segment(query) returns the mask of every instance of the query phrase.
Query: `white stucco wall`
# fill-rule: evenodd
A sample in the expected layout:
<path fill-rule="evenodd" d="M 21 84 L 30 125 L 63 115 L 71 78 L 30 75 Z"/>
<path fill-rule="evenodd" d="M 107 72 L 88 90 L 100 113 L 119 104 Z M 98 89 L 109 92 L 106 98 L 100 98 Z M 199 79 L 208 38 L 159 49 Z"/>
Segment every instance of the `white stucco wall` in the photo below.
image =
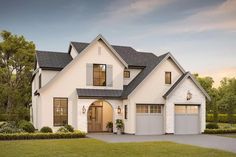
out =
<path fill-rule="evenodd" d="M 141 71 L 143 69 L 127 69 L 124 71 L 130 71 L 130 78 L 124 78 L 124 85 L 128 85 Z"/>
<path fill-rule="evenodd" d="M 177 89 L 170 94 L 166 101 L 166 106 L 165 110 L 166 118 L 165 125 L 166 123 L 166 133 L 174 133 L 174 126 L 175 122 L 174 120 L 175 116 L 175 112 L 174 110 L 175 104 L 199 104 L 200 106 L 200 130 L 202 133 L 205 129 L 205 111 L 206 106 L 205 97 L 204 95 L 199 89 L 192 81 L 190 78 L 187 78 L 183 83 L 179 85 Z M 187 101 L 186 99 L 187 93 L 189 90 L 191 94 L 192 92 L 192 99 L 191 99 Z"/>
<path fill-rule="evenodd" d="M 41 70 L 42 83 L 42 87 L 48 83 L 59 71 L 45 70 Z"/>
<path fill-rule="evenodd" d="M 71 49 L 70 54 L 72 58 L 75 58 L 78 54 L 78 53 L 72 45 Z"/>
<path fill-rule="evenodd" d="M 134 134 L 136 129 L 136 105 L 137 103 L 152 104 L 165 104 L 165 103 L 165 99 L 162 97 L 165 93 L 182 74 L 180 70 L 174 63 L 171 59 L 168 59 L 162 63 L 154 69 L 138 87 L 133 91 L 129 97 L 128 101 L 129 107 L 128 105 L 129 111 L 128 109 L 129 114 L 129 118 L 126 122 L 126 130 L 125 130 L 127 133 Z M 172 84 L 170 85 L 166 85 L 165 82 L 165 73 L 166 71 L 170 71 L 172 76 Z"/>
<path fill-rule="evenodd" d="M 80 88 L 113 89 L 123 89 L 123 76 L 124 66 L 114 55 L 105 45 L 103 42 L 99 41 L 90 47 L 87 52 L 79 56 L 79 58 L 75 58 L 75 61 L 70 64 L 63 70 L 63 74 L 58 73 L 54 79 L 51 80 L 54 82 L 44 87 L 47 87 L 43 89 L 40 94 L 41 99 L 41 103 L 40 105 L 42 109 L 38 111 L 42 122 L 39 123 L 39 128 L 45 126 L 49 126 L 54 128 L 54 130 L 58 128 L 53 127 L 53 97 L 68 97 L 68 123 L 72 125 L 77 129 L 81 129 L 86 132 L 86 129 L 80 126 L 81 120 L 77 115 L 79 114 L 76 110 L 78 111 L 81 107 L 80 103 L 77 103 L 77 99 L 78 97 L 76 92 L 76 88 Z M 86 86 L 86 63 L 97 63 L 108 64 L 113 65 L 113 86 L 111 87 Z M 98 47 L 101 47 L 101 54 L 98 54 Z"/>

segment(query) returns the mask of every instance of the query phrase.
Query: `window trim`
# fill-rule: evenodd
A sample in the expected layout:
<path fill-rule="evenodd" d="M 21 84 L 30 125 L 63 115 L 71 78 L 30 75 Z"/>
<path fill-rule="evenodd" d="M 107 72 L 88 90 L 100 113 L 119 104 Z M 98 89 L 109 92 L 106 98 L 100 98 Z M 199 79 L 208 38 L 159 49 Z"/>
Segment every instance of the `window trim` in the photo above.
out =
<path fill-rule="evenodd" d="M 172 84 L 172 73 L 170 71 L 166 71 L 165 74 L 165 84 L 169 85 Z M 166 77 L 168 73 L 169 75 L 170 73 L 170 79 L 168 83 Z"/>
<path fill-rule="evenodd" d="M 55 99 L 66 99 L 67 103 L 67 119 L 66 120 L 68 125 L 68 98 L 66 97 L 53 97 L 53 126 L 57 127 L 64 126 L 63 124 L 61 125 L 55 125 L 55 105 L 54 107 L 55 103 Z"/>
<path fill-rule="evenodd" d="M 130 71 L 126 70 L 124 72 L 124 78 L 130 78 Z M 125 73 L 128 73 L 128 76 L 126 77 Z"/>
<path fill-rule="evenodd" d="M 107 65 L 105 64 L 93 64 L 93 86 L 107 86 Z M 105 85 L 95 85 L 94 82 L 94 66 L 97 65 L 104 65 L 105 67 Z"/>

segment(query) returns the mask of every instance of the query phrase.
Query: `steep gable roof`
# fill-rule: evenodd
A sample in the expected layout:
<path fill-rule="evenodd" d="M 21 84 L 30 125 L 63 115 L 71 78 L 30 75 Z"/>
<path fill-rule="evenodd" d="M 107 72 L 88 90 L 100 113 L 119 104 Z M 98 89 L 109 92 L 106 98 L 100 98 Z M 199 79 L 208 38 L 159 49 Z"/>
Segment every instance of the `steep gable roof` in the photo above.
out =
<path fill-rule="evenodd" d="M 36 51 L 36 59 L 38 62 L 40 68 L 44 69 L 61 70 L 70 62 L 72 61 L 72 56 L 67 53 L 58 52 L 44 51 Z"/>
<path fill-rule="evenodd" d="M 210 97 L 207 93 L 202 87 L 191 74 L 190 72 L 187 72 L 183 74 L 171 87 L 163 96 L 163 98 L 167 99 L 166 98 L 176 89 L 177 89 L 177 88 L 182 82 L 188 78 L 190 78 L 193 82 L 200 90 L 210 102 L 211 98 Z"/>

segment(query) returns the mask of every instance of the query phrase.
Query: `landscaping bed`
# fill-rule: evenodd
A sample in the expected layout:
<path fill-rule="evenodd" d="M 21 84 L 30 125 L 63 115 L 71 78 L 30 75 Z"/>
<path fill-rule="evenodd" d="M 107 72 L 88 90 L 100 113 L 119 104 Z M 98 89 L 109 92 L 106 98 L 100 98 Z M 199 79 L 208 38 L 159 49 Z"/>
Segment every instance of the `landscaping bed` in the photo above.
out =
<path fill-rule="evenodd" d="M 0 140 L 21 140 L 38 139 L 55 139 L 72 138 L 82 138 L 86 137 L 86 134 L 82 132 L 73 132 L 63 133 L 57 132 L 59 133 L 12 133 L 10 134 L 0 133 Z"/>

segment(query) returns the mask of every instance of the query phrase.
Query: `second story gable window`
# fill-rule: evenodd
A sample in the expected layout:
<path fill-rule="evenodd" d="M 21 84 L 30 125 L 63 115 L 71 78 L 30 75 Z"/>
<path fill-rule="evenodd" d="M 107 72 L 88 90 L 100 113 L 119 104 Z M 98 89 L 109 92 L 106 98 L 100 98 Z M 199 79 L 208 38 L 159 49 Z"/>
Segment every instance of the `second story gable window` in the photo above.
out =
<path fill-rule="evenodd" d="M 93 64 L 93 85 L 96 86 L 106 86 L 106 65 L 104 64 Z"/>
<path fill-rule="evenodd" d="M 165 84 L 171 84 L 171 72 L 165 72 Z"/>
<path fill-rule="evenodd" d="M 124 78 L 130 78 L 130 71 L 124 71 Z"/>

